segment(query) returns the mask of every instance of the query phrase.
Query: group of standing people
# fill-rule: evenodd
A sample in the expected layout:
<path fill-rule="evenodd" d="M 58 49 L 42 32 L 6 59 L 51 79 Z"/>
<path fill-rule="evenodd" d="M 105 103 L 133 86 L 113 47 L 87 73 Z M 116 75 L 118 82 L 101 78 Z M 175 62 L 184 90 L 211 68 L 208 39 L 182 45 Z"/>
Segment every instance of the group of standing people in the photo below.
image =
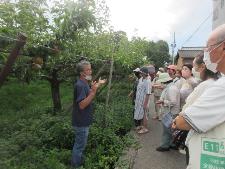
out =
<path fill-rule="evenodd" d="M 208 169 L 212 168 L 225 169 L 225 74 L 225 25 L 222 25 L 214 30 L 207 41 L 207 46 L 204 50 L 204 53 L 199 53 L 195 58 L 192 64 L 184 64 L 179 71 L 175 65 L 170 65 L 165 68 L 166 69 L 160 68 L 153 80 L 148 74 L 147 76 L 147 68 L 135 69 L 135 74 L 139 73 L 139 78 L 136 82 L 136 96 L 134 99 L 134 118 L 137 131 L 140 134 L 147 133 L 149 129 L 147 127 L 146 122 L 148 111 L 152 107 L 148 107 L 148 105 L 150 94 L 154 94 L 155 112 L 153 119 L 162 120 L 163 131 L 160 146 L 156 148 L 157 151 L 162 152 L 169 151 L 171 148 L 176 150 L 179 148 L 174 142 L 172 134 L 173 130 L 188 131 L 188 133 L 185 144 L 190 156 L 187 161 L 188 169 Z M 169 113 L 171 118 L 171 123 L 167 126 L 168 117 Z M 137 123 L 137 121 L 141 121 L 141 123 Z"/>
<path fill-rule="evenodd" d="M 174 120 L 172 128 L 177 128 L 183 130 L 188 130 L 189 132 L 186 140 L 186 144 L 189 149 L 190 158 L 189 163 L 187 169 L 200 169 L 207 168 L 205 169 L 213 168 L 224 169 L 225 167 L 225 106 L 225 37 L 225 24 L 215 29 L 210 35 L 208 39 L 206 48 L 204 50 L 203 63 L 197 60 L 195 60 L 194 64 L 196 67 L 195 71 L 196 75 L 200 77 L 203 81 L 196 89 L 195 93 L 192 93 L 187 100 L 187 106 L 184 106 L 182 110 L 179 114 Z M 217 81 L 216 73 L 220 74 Z"/>
<path fill-rule="evenodd" d="M 162 137 L 160 146 L 155 149 L 161 152 L 179 148 L 173 143 L 172 130 L 175 129 L 189 131 L 186 141 L 186 145 L 189 150 L 190 157 L 187 169 L 225 169 L 225 24 L 215 29 L 211 34 L 207 42 L 207 46 L 204 50 L 204 54 L 202 53 L 196 56 L 192 64 L 187 64 L 183 65 L 182 70 L 178 70 L 175 65 L 169 65 L 165 70 L 161 67 L 153 79 L 154 67 L 146 67 L 138 68 L 134 70 L 137 79 L 135 83 L 133 92 L 129 95 L 133 95 L 134 113 L 135 126 L 139 134 L 143 134 L 148 132 L 148 114 L 149 108 L 150 96 L 153 92 L 156 112 L 153 118 L 164 121 L 166 116 L 169 112 L 173 121 L 169 127 L 164 122 Z M 86 61 L 82 61 L 77 66 L 77 71 L 81 77 L 76 82 L 74 88 L 74 101 L 72 122 L 75 132 L 75 141 L 72 156 L 72 166 L 78 167 L 82 165 L 84 159 L 83 152 L 87 142 L 89 127 L 92 122 L 92 102 L 99 87 L 107 81 L 100 79 L 89 87 L 88 83 L 92 78 L 91 64 Z"/>

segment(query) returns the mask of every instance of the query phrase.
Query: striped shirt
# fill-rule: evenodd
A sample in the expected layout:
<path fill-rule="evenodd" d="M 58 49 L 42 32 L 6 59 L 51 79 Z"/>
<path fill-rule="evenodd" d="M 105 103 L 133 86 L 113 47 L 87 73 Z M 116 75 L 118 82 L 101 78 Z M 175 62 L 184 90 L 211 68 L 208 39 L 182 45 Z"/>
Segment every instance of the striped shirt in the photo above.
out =
<path fill-rule="evenodd" d="M 146 95 L 150 95 L 151 93 L 152 87 L 150 78 L 147 77 L 146 79 L 140 78 L 139 81 L 137 88 L 135 104 L 135 106 L 134 119 L 138 120 L 143 119 L 144 114 L 144 110 L 143 108 Z"/>

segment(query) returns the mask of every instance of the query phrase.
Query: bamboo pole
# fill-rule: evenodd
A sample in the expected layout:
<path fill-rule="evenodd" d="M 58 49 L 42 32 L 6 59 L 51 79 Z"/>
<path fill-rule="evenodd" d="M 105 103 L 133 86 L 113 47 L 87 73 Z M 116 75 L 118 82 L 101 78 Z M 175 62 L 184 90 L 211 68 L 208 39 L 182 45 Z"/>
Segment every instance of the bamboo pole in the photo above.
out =
<path fill-rule="evenodd" d="M 108 106 L 109 102 L 111 87 L 112 81 L 113 67 L 114 63 L 113 58 L 113 56 L 110 62 L 110 70 L 109 79 L 108 88 L 106 100 L 106 106 Z"/>

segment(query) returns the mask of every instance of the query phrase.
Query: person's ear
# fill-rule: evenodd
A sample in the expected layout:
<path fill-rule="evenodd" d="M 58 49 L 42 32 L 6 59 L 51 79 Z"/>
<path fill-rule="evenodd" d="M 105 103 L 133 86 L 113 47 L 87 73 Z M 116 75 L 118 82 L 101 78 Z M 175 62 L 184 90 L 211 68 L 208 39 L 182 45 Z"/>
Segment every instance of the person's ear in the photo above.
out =
<path fill-rule="evenodd" d="M 85 76 L 84 72 L 80 72 L 80 75 Z"/>
<path fill-rule="evenodd" d="M 207 69 L 205 64 L 203 62 L 200 67 L 201 71 Z"/>
<path fill-rule="evenodd" d="M 222 45 L 224 46 L 222 46 L 224 51 L 225 51 L 225 40 Z"/>

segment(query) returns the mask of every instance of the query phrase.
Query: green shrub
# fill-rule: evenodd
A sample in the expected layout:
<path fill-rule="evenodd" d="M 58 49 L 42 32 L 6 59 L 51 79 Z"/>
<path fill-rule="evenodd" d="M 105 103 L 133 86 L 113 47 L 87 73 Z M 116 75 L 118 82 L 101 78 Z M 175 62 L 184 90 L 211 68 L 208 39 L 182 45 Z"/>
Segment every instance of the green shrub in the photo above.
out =
<path fill-rule="evenodd" d="M 71 112 L 60 112 L 55 115 L 51 114 L 51 97 L 49 91 L 49 83 L 38 81 L 29 85 L 15 84 L 15 83 L 4 86 L 4 90 L 0 91 L 2 104 L 0 101 L 0 126 L 2 129 L 0 132 L 2 136 L 0 140 L 0 168 L 7 169 L 70 169 L 71 152 L 74 141 L 74 132 L 71 125 Z M 123 83 L 113 85 L 110 104 L 107 108 L 102 100 L 106 99 L 101 95 L 99 100 L 95 101 L 94 123 L 91 127 L 88 142 L 85 153 L 86 157 L 84 168 L 90 169 L 109 169 L 114 168 L 115 163 L 121 154 L 123 149 L 131 143 L 130 138 L 125 134 L 131 129 L 133 120 L 133 109 L 130 101 L 127 97 L 129 87 Z M 72 101 L 72 96 L 73 90 L 70 84 L 62 84 L 62 99 L 63 105 L 69 105 Z M 106 94 L 106 87 L 102 92 Z M 1 107 L 4 103 L 7 105 Z M 20 98 L 22 96 L 27 98 Z M 14 99 L 10 104 L 13 97 Z"/>

